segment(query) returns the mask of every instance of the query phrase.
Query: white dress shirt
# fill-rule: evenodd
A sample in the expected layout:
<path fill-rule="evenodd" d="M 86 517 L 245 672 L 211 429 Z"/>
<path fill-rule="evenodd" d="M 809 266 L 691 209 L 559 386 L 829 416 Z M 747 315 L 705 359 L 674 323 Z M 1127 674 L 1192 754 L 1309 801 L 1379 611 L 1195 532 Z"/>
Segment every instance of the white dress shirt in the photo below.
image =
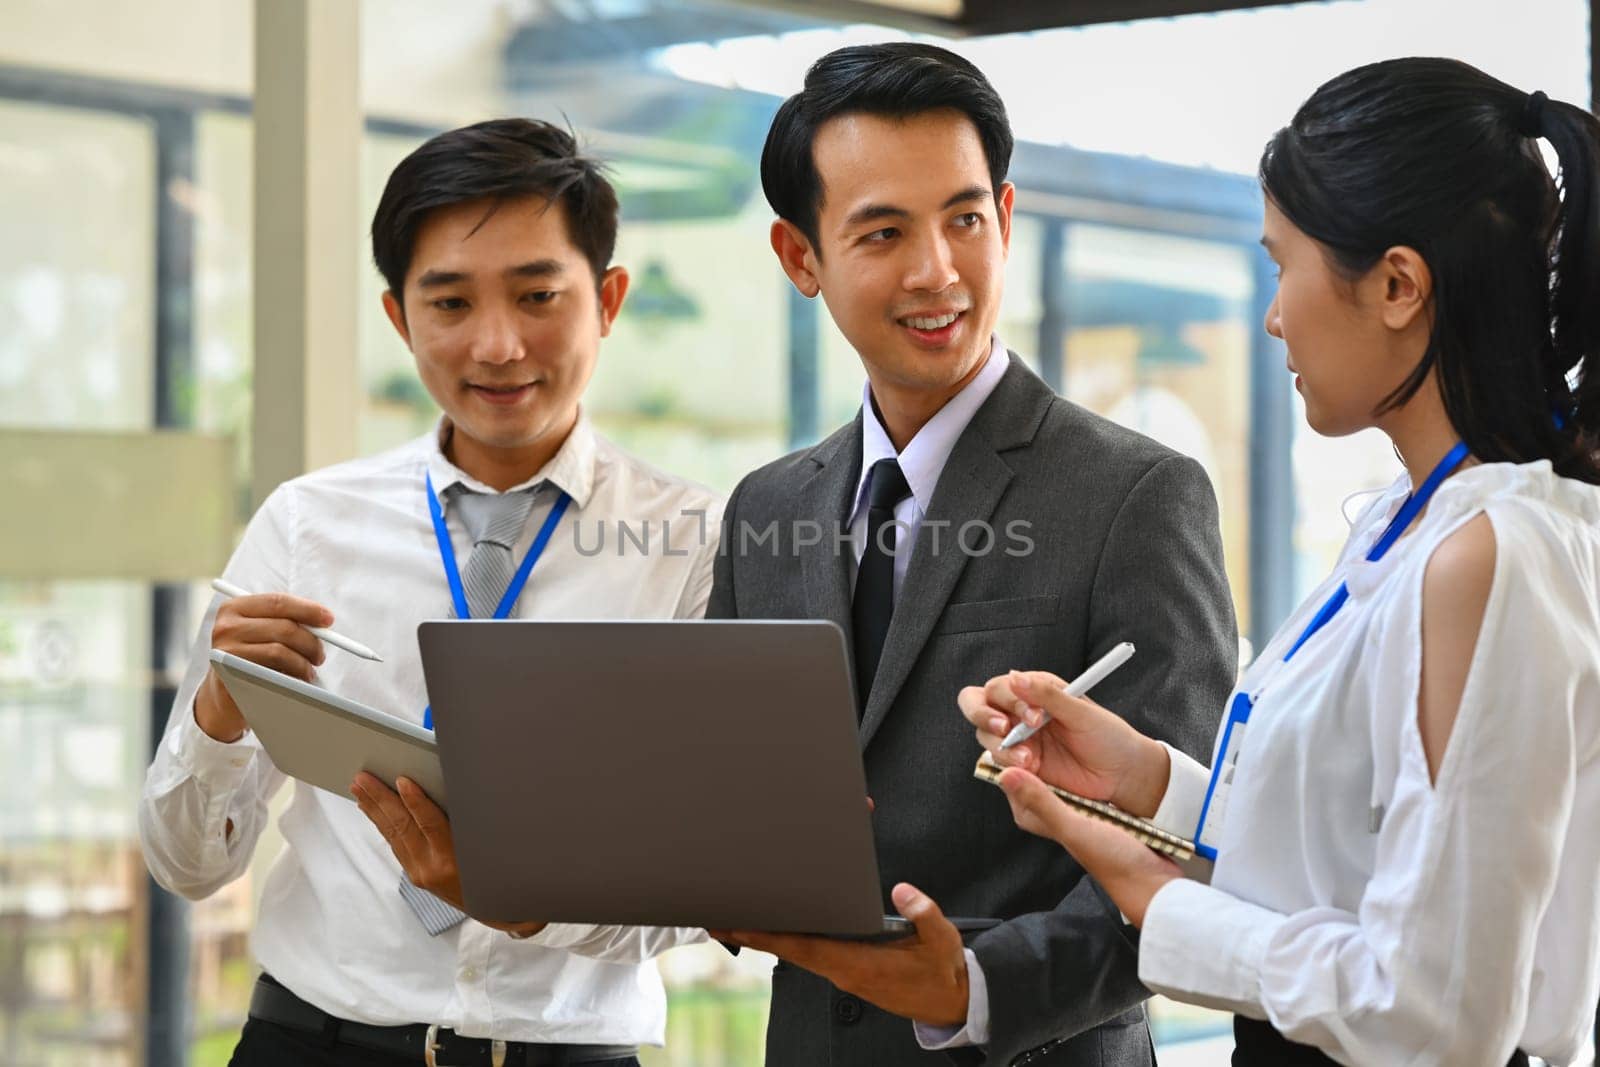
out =
<path fill-rule="evenodd" d="M 912 494 L 898 504 L 894 512 L 895 549 L 893 571 L 895 595 L 901 590 L 916 540 L 943 469 L 961 434 L 998 385 L 1009 364 L 1007 352 L 996 336 L 992 338 L 988 357 L 979 372 L 924 425 L 902 451 L 897 453 L 875 410 L 869 383 L 863 391 L 863 450 L 860 480 L 848 523 L 857 567 L 866 548 L 870 473 L 874 462 L 896 458 Z M 965 949 L 969 984 L 969 1002 L 966 1026 L 958 1028 L 914 1024 L 917 1038 L 923 1048 L 939 1049 L 986 1043 L 988 1039 L 988 999 L 985 977 L 974 953 Z M 960 528 L 937 531 L 942 543 L 954 546 Z"/>
<path fill-rule="evenodd" d="M 375 1025 L 439 1023 L 465 1035 L 537 1042 L 659 1044 L 664 1040 L 665 996 L 652 957 L 675 944 L 704 937 L 701 931 L 554 924 L 523 942 L 470 920 L 431 938 L 396 889 L 402 871 L 385 841 L 351 800 L 298 782 L 280 825 L 286 846 L 267 875 L 251 947 L 265 969 L 305 1000 L 338 1017 Z M 427 505 L 424 472 L 444 499 L 451 484 L 494 493 L 449 462 L 439 446 L 450 425 L 442 421 L 438 431 L 384 454 L 310 473 L 278 487 L 254 517 L 224 577 L 253 592 L 284 591 L 320 602 L 333 612 L 336 629 L 373 647 L 385 660 L 376 665 L 329 647 L 317 680 L 330 690 L 420 725 L 426 700 L 415 628 L 423 620 L 450 617 L 451 602 Z M 541 485 L 514 554 L 519 563 L 562 489 L 573 500 L 514 608 L 515 618 L 699 618 L 707 605 L 722 505 L 708 490 L 651 468 L 602 439 L 582 415 L 555 458 L 524 486 Z M 192 900 L 204 897 L 245 872 L 267 816 L 269 798 L 286 782 L 251 734 L 229 745 L 204 735 L 193 718 L 193 699 L 206 670 L 215 601 L 204 621 L 166 733 L 147 775 L 138 821 L 148 865 L 159 884 Z M 446 508 L 456 554 L 464 565 L 474 546 Z M 638 548 L 643 526 L 649 526 L 648 551 Z"/>
<path fill-rule="evenodd" d="M 1588 1044 L 1600 986 L 1600 488 L 1554 475 L 1548 462 L 1470 466 L 1446 480 L 1412 530 L 1376 563 L 1364 558 L 1411 487 L 1404 477 L 1359 517 L 1335 571 L 1291 617 L 1240 681 L 1247 693 L 1264 684 L 1242 742 L 1211 885 L 1181 879 L 1161 888 L 1149 905 L 1140 942 L 1140 980 L 1156 992 L 1268 1021 L 1289 1039 L 1319 1047 L 1340 1063 L 1502 1065 L 1516 1048 L 1555 1064 L 1571 1063 Z M 1493 585 L 1437 783 L 1431 781 L 1418 727 L 1423 574 L 1435 546 L 1478 514 L 1488 514 L 1498 544 Z M 1175 752 L 1170 785 L 1155 820 L 1173 832 L 1194 835 L 1209 773 Z M 1349 586 L 1349 602 L 1284 665 L 1282 656 L 1341 580 Z"/>
<path fill-rule="evenodd" d="M 897 597 L 903 584 L 912 552 L 900 550 L 902 546 L 914 545 L 943 468 L 965 428 L 997 386 L 1009 365 L 1008 353 L 996 336 L 992 338 L 988 357 L 980 371 L 925 424 L 901 452 L 897 452 L 877 413 L 868 382 L 863 388 L 863 454 L 855 501 L 847 523 L 857 567 L 866 548 L 870 473 L 873 464 L 883 459 L 897 459 L 911 494 L 896 505 L 894 512 L 894 591 Z M 960 528 L 939 531 L 940 544 L 955 544 Z"/>

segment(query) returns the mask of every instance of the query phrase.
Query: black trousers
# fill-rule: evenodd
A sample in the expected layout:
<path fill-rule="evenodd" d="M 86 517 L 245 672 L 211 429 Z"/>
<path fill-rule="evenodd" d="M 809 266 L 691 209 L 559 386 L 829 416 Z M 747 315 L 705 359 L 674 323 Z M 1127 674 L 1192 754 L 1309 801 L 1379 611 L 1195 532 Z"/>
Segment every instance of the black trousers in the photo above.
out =
<path fill-rule="evenodd" d="M 416 1056 L 400 1057 L 340 1042 L 328 1042 L 319 1036 L 251 1018 L 246 1021 L 240 1040 L 229 1062 L 229 1067 L 370 1067 L 419 1067 L 421 1060 Z M 593 1067 L 639 1067 L 639 1061 L 633 1057 L 596 1063 Z"/>
<path fill-rule="evenodd" d="M 1317 1048 L 1287 1040 L 1267 1022 L 1234 1016 L 1235 1049 L 1231 1061 L 1233 1067 L 1322 1067 L 1336 1063 Z M 1508 1067 L 1529 1067 L 1529 1059 L 1525 1053 L 1517 1051 L 1508 1062 Z"/>

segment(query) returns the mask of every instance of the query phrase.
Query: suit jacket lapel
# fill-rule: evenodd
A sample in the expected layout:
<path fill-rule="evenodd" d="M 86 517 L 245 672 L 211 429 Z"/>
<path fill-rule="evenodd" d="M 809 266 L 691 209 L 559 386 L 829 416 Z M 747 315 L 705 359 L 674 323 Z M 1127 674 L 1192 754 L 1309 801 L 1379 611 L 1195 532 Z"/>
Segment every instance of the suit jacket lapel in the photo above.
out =
<path fill-rule="evenodd" d="M 865 748 L 887 715 L 948 602 L 969 558 L 956 541 L 964 522 L 989 522 L 1014 473 L 1000 453 L 1030 444 L 1055 394 L 1012 353 L 1010 367 L 958 440 L 940 476 L 914 549 L 896 606 L 860 728 L 860 744 Z M 932 553 L 933 526 L 937 522 L 948 523 L 938 530 L 939 552 Z M 999 545 L 1002 531 L 994 531 L 995 546 Z"/>
<path fill-rule="evenodd" d="M 851 639 L 850 572 L 853 562 L 848 551 L 837 548 L 836 534 L 848 517 L 858 483 L 862 444 L 862 425 L 859 413 L 855 421 L 825 439 L 810 454 L 819 469 L 800 487 L 796 514 L 801 521 L 815 521 L 821 526 L 819 543 L 800 548 L 803 585 L 808 617 L 834 621 L 845 631 L 847 647 Z M 797 538 L 798 530 L 782 530 L 778 543 L 786 548 Z"/>

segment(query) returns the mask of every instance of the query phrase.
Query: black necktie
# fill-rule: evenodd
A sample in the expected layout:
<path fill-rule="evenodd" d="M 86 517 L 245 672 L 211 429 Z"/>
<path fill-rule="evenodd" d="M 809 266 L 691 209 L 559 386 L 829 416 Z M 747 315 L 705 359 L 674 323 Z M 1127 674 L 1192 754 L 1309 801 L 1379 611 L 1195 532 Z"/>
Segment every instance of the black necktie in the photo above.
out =
<path fill-rule="evenodd" d="M 909 486 L 895 459 L 883 459 L 874 464 L 870 472 L 866 543 L 859 565 L 852 606 L 852 617 L 859 718 L 863 715 L 894 610 L 894 550 L 896 533 L 891 527 L 896 505 L 910 494 Z"/>

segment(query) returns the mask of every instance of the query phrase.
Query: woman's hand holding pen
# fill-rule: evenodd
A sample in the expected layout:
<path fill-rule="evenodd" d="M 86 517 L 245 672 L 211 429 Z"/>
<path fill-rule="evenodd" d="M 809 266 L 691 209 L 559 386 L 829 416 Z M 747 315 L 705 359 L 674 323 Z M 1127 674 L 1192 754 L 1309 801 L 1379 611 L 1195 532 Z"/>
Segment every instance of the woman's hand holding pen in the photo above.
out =
<path fill-rule="evenodd" d="M 967 720 L 975 727 L 978 740 L 1001 767 L 1018 767 L 1037 775 L 1048 783 L 1092 799 L 1109 801 L 1128 813 L 1147 818 L 1154 814 L 1166 789 L 1171 764 L 1165 748 L 1092 700 L 1065 695 L 1063 680 L 1047 672 L 1014 671 L 991 679 L 984 687 L 968 687 L 958 695 L 958 704 Z M 1045 714 L 1049 718 L 1035 736 L 1008 749 L 1001 748 L 1001 741 L 1019 721 L 1037 727 Z"/>
<path fill-rule="evenodd" d="M 965 717 L 976 729 L 979 742 L 1005 770 L 1000 779 L 1019 828 L 1056 841 L 1072 853 L 1134 926 L 1142 926 L 1147 905 L 1162 885 L 1183 875 L 1175 863 L 1153 851 L 1121 829 L 1082 814 L 1060 801 L 1046 786 L 1045 782 L 1093 799 L 1107 800 L 1128 813 L 1147 818 L 1156 813 L 1170 777 L 1170 759 L 1164 747 L 1094 701 L 1065 695 L 1063 681 L 1048 672 L 1013 672 L 962 691 L 957 700 Z M 1043 726 L 1033 737 L 1008 749 L 1000 748 L 1004 738 L 1019 721 L 1036 726 Z"/>

